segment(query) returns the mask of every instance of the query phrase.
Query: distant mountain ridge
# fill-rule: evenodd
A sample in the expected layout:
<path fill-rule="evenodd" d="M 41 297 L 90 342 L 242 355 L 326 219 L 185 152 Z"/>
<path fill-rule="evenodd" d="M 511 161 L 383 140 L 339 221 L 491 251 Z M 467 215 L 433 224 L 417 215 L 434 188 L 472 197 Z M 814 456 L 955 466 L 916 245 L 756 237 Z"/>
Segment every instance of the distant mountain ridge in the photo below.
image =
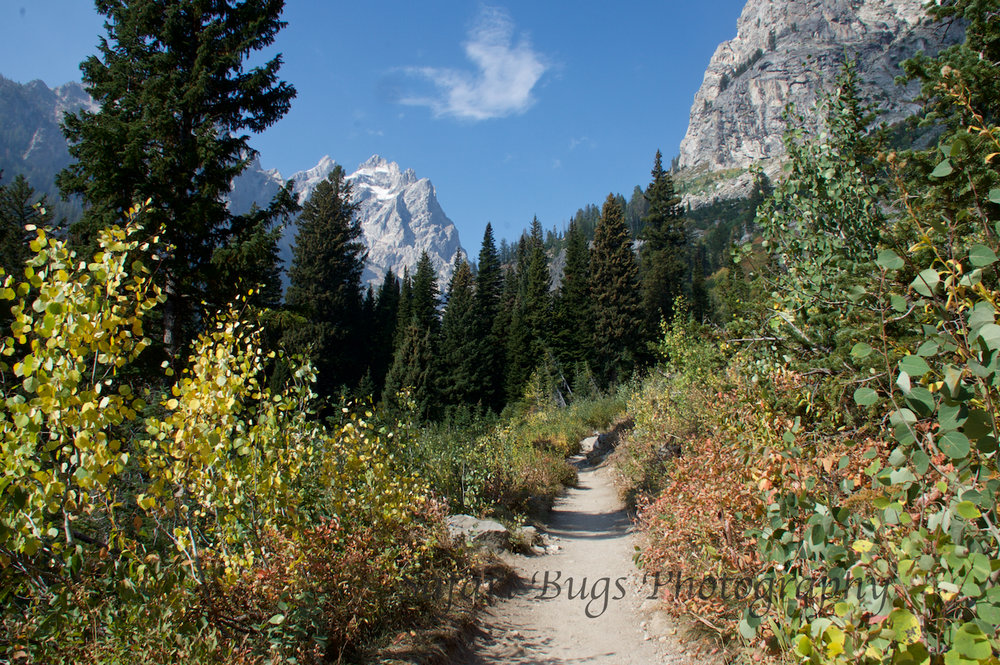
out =
<path fill-rule="evenodd" d="M 358 212 L 368 252 L 368 261 L 362 278 L 365 284 L 380 284 L 389 268 L 400 276 L 407 267 L 412 271 L 424 250 L 428 252 L 443 283 L 450 279 L 456 254 L 466 255 L 461 246 L 457 229 L 441 208 L 430 180 L 417 177 L 412 170 L 401 170 L 399 165 L 375 155 L 348 176 L 360 205 Z M 58 203 L 58 192 L 54 184 L 56 174 L 68 165 L 71 159 L 59 125 L 64 113 L 84 108 L 95 111 L 99 108 L 79 83 L 73 82 L 51 89 L 40 80 L 20 84 L 0 76 L 0 168 L 3 172 L 3 182 L 10 182 L 16 175 L 23 174 L 37 191 L 48 194 L 52 203 Z M 232 209 L 238 213 L 246 212 L 254 204 L 264 207 L 286 181 L 277 170 L 264 168 L 256 160 L 235 181 L 229 198 Z M 326 155 L 314 167 L 293 174 L 295 192 L 303 202 L 335 166 L 335 161 Z M 288 268 L 296 229 L 294 222 L 286 227 L 281 242 L 281 254 Z M 62 215 L 72 218 L 79 214 L 79 206 L 59 204 Z"/>
<path fill-rule="evenodd" d="M 79 83 L 71 82 L 52 89 L 38 79 L 22 85 L 0 75 L 0 168 L 3 172 L 3 182 L 10 183 L 17 175 L 24 175 L 37 191 L 48 195 L 50 204 L 57 217 L 76 217 L 81 210 L 77 202 L 62 202 L 54 182 L 56 174 L 70 164 L 71 158 L 59 125 L 64 113 L 81 109 L 96 110 L 96 105 Z"/>

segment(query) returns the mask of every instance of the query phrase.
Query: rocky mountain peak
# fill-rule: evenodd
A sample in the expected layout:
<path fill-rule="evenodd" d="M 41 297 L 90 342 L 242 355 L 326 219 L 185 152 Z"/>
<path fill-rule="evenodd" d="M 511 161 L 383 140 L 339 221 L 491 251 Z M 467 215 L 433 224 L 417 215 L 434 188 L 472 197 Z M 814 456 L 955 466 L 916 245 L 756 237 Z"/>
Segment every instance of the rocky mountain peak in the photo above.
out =
<path fill-rule="evenodd" d="M 456 254 L 466 255 L 460 244 L 457 229 L 444 212 L 436 198 L 436 192 L 429 179 L 417 177 L 412 169 L 404 170 L 396 163 L 374 155 L 345 177 L 352 185 L 354 200 L 359 204 L 358 213 L 368 254 L 363 282 L 377 287 L 389 269 L 399 276 L 407 269 L 413 270 L 423 251 L 428 253 L 435 265 L 442 285 L 450 279 Z M 235 180 L 230 199 L 231 208 L 238 213 L 248 211 L 253 203 L 264 206 L 287 181 L 275 170 L 264 170 L 256 159 L 248 169 Z M 293 175 L 294 189 L 300 203 L 304 202 L 336 166 L 336 161 L 325 155 L 316 165 Z M 281 253 L 287 267 L 291 263 L 293 245 L 297 228 L 294 222 L 286 227 L 281 240 Z"/>
<path fill-rule="evenodd" d="M 917 91 L 916 86 L 900 87 L 893 81 L 901 72 L 898 64 L 918 51 L 933 52 L 962 36 L 948 33 L 924 20 L 923 0 L 748 0 L 738 21 L 736 37 L 720 45 L 712 57 L 692 106 L 688 131 L 681 144 L 679 162 L 680 168 L 706 168 L 713 171 L 743 169 L 755 162 L 780 159 L 784 153 L 782 138 L 786 125 L 782 116 L 787 103 L 793 103 L 799 111 L 808 112 L 818 95 L 834 79 L 846 57 L 857 60 L 863 95 L 886 111 L 885 121 L 897 121 L 914 110 L 909 103 Z"/>

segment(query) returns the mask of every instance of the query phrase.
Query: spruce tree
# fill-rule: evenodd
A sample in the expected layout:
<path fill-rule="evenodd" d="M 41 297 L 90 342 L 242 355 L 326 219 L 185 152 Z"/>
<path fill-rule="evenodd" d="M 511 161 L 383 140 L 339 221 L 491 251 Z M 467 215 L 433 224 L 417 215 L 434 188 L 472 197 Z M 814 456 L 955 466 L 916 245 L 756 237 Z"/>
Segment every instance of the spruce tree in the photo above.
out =
<path fill-rule="evenodd" d="M 457 406 L 476 403 L 476 369 L 478 342 L 476 320 L 476 306 L 472 273 L 468 262 L 457 257 L 454 273 L 449 287 L 447 305 L 442 318 L 439 354 L 441 369 L 440 375 L 442 400 L 446 405 Z"/>
<path fill-rule="evenodd" d="M 553 343 L 559 360 L 563 367 L 571 367 L 577 363 L 591 361 L 592 334 L 592 319 L 590 293 L 590 251 L 581 224 L 574 219 L 570 223 L 566 236 L 566 256 L 562 279 L 554 306 L 555 330 Z"/>
<path fill-rule="evenodd" d="M 424 421 L 437 413 L 437 382 L 434 345 L 431 331 L 422 329 L 414 318 L 410 320 L 402 331 L 399 344 L 395 351 L 391 367 L 387 375 L 383 395 L 383 399 L 387 405 L 398 410 L 406 406 L 398 401 L 398 395 L 408 389 L 415 408 L 415 416 Z"/>
<path fill-rule="evenodd" d="M 401 297 L 398 338 L 391 366 L 387 374 L 383 398 L 389 405 L 400 406 L 396 401 L 396 394 L 409 387 L 420 418 L 431 418 L 439 415 L 439 364 L 436 357 L 440 327 L 438 315 L 439 298 L 436 273 L 429 255 L 423 252 L 416 268 L 413 278 L 404 282 L 405 303 Z"/>
<path fill-rule="evenodd" d="M 400 286 L 399 281 L 390 268 L 386 274 L 376 298 L 371 345 L 371 351 L 369 355 L 372 382 L 375 388 L 376 396 L 380 395 L 393 357 L 393 344 L 395 337 L 400 301 Z"/>
<path fill-rule="evenodd" d="M 397 313 L 394 338 L 393 339 L 393 348 L 398 347 L 403 333 L 410 322 L 412 311 L 411 303 L 412 299 L 413 281 L 409 271 L 408 267 L 404 267 L 404 271 L 400 283 L 400 295 L 397 307 Z"/>
<path fill-rule="evenodd" d="M 536 365 L 542 358 L 550 345 L 550 335 L 553 314 L 550 290 L 551 283 L 548 257 L 543 243 L 541 226 L 536 217 L 533 222 L 529 256 L 523 285 L 524 295 L 525 320 L 531 337 L 530 351 Z"/>
<path fill-rule="evenodd" d="M 19 175 L 9 184 L 4 184 L 0 180 L 0 268 L 20 282 L 24 277 L 23 272 L 25 262 L 29 256 L 29 243 L 36 235 L 32 232 L 26 231 L 25 227 L 30 224 L 43 225 L 50 221 L 49 214 L 41 214 L 47 204 L 47 198 L 43 195 L 39 197 L 23 175 Z"/>
<path fill-rule="evenodd" d="M 611 385 L 624 378 L 634 369 L 643 338 L 637 264 L 632 247 L 632 240 L 625 225 L 622 207 L 613 195 L 609 195 L 602 209 L 602 216 L 596 230 L 591 258 L 591 290 L 593 305 L 594 327 L 593 346 L 596 372 L 605 385 Z"/>
<path fill-rule="evenodd" d="M 232 282 L 242 273 L 258 274 L 267 270 L 213 260 L 218 249 L 246 241 L 295 209 L 289 191 L 254 219 L 232 216 L 225 199 L 233 179 L 247 167 L 254 156 L 247 133 L 262 131 L 287 113 L 296 90 L 278 79 L 281 55 L 248 69 L 244 63 L 253 53 L 270 46 L 284 24 L 280 19 L 283 0 L 252 0 L 207 3 L 201 0 L 99 0 L 95 6 L 107 19 L 98 54 L 82 62 L 83 84 L 100 109 L 97 113 L 84 110 L 64 116 L 64 131 L 76 162 L 61 173 L 57 181 L 64 194 L 81 194 L 85 203 L 85 216 L 73 229 L 77 242 L 91 244 L 98 229 L 119 222 L 131 206 L 151 200 L 143 223 L 171 248 L 154 274 L 164 288 L 163 344 L 172 357 L 194 333 L 201 301 L 213 308 L 232 297 L 240 287 Z M 237 252 L 237 259 L 262 255 L 254 252 Z"/>
<path fill-rule="evenodd" d="M 434 334 L 438 334 L 440 327 L 440 320 L 438 310 L 439 305 L 441 304 L 437 282 L 437 274 L 434 268 L 433 263 L 426 251 L 423 251 L 417 264 L 413 279 L 409 305 L 411 318 L 415 320 L 421 329 L 430 331 Z"/>
<path fill-rule="evenodd" d="M 305 317 L 309 324 L 288 331 L 288 339 L 293 346 L 301 347 L 308 342 L 313 348 L 312 356 L 317 369 L 317 393 L 330 398 L 340 386 L 354 388 L 365 369 L 361 334 L 362 310 L 361 279 L 366 253 L 359 221 L 356 217 L 357 205 L 352 199 L 350 183 L 345 181 L 343 169 L 338 165 L 316 188 L 303 207 L 292 251 L 293 255 L 286 298 L 287 306 Z"/>
<path fill-rule="evenodd" d="M 647 190 L 646 195 L 649 202 L 649 211 L 645 218 L 642 236 L 643 243 L 640 256 L 642 267 L 642 298 L 647 334 L 656 335 L 660 319 L 672 320 L 674 303 L 677 298 L 689 292 L 688 239 L 682 212 L 681 199 L 675 192 L 672 177 L 662 168 L 662 154 L 657 150 L 652 174 L 652 181 Z"/>
<path fill-rule="evenodd" d="M 503 272 L 495 243 L 491 224 L 487 223 L 478 259 L 478 272 L 475 282 L 474 324 L 476 342 L 474 351 L 473 376 L 474 391 L 472 401 L 499 410 L 503 401 L 503 374 L 504 350 L 499 341 L 502 337 L 502 331 L 495 329 L 500 311 L 503 283 Z"/>

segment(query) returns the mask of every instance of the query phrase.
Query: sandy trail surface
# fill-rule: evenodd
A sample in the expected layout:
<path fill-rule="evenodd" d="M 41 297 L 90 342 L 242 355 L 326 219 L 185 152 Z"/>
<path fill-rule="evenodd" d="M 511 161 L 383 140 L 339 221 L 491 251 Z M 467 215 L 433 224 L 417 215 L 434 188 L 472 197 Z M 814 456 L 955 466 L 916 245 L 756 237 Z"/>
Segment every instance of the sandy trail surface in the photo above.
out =
<path fill-rule="evenodd" d="M 456 662 L 465 665 L 507 664 L 514 665 L 551 665 L 577 663 L 618 665 L 670 663 L 681 664 L 712 662 L 716 658 L 700 657 L 704 649 L 685 642 L 678 629 L 658 607 L 657 601 L 652 598 L 654 584 L 633 563 L 635 548 L 631 522 L 613 486 L 608 465 L 589 466 L 584 455 L 594 446 L 597 436 L 583 441 L 583 453 L 570 460 L 580 469 L 578 487 L 569 489 L 555 504 L 545 532 L 546 554 L 530 556 L 510 555 L 507 561 L 516 568 L 522 583 L 506 598 L 486 609 L 477 636 Z"/>

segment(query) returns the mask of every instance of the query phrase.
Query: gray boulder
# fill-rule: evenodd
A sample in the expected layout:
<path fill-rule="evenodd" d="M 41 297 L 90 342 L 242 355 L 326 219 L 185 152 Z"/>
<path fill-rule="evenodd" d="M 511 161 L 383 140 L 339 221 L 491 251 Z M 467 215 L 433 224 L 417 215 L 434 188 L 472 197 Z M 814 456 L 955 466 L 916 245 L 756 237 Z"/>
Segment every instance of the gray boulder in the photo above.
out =
<path fill-rule="evenodd" d="M 463 542 L 494 551 L 500 551 L 509 547 L 511 542 L 511 534 L 505 526 L 493 520 L 481 519 L 466 515 L 453 515 L 448 517 L 447 522 L 449 534 L 453 541 Z"/>

